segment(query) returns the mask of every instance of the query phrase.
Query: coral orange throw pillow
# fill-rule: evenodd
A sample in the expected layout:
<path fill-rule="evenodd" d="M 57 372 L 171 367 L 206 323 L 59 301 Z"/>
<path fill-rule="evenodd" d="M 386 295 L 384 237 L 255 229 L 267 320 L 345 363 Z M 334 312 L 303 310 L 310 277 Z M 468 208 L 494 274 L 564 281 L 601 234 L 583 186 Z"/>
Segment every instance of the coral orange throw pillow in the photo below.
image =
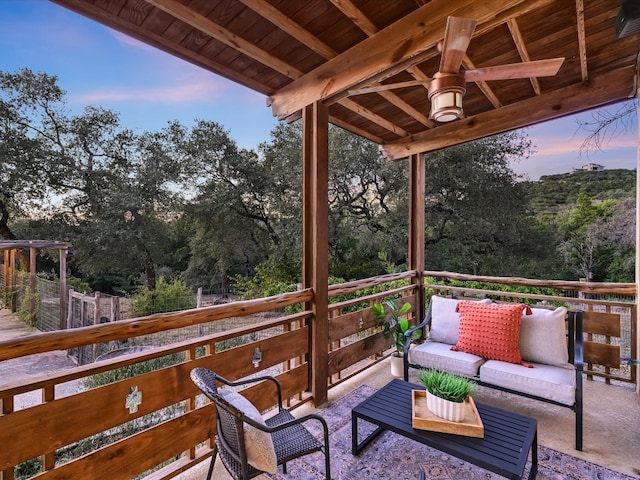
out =
<path fill-rule="evenodd" d="M 515 305 L 511 304 L 480 304 L 476 302 L 470 302 L 460 301 L 456 309 L 460 316 L 459 340 L 450 350 L 461 351 L 474 354 L 489 359 L 499 360 L 511 363 L 532 367 L 532 365 L 522 361 L 519 345 L 519 335 L 523 312 L 530 316 L 532 310 L 524 304 Z"/>

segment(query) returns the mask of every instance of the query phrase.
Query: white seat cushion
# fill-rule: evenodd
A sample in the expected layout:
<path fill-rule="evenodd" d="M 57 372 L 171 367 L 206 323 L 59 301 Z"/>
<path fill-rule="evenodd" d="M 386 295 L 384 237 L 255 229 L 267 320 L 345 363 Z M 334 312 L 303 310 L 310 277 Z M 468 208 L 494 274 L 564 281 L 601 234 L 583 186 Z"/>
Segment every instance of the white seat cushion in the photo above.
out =
<path fill-rule="evenodd" d="M 575 404 L 576 374 L 573 366 L 569 364 L 565 367 L 560 367 L 534 363 L 534 368 L 528 368 L 524 366 L 496 360 L 489 360 L 480 367 L 480 381 L 490 384 L 514 390 L 550 400 L 569 406 Z"/>
<path fill-rule="evenodd" d="M 481 357 L 473 354 L 451 350 L 451 345 L 445 343 L 429 341 L 429 340 L 409 350 L 409 359 L 410 363 L 417 364 L 425 368 L 433 368 L 470 377 L 477 376 L 480 365 L 486 360 Z"/>

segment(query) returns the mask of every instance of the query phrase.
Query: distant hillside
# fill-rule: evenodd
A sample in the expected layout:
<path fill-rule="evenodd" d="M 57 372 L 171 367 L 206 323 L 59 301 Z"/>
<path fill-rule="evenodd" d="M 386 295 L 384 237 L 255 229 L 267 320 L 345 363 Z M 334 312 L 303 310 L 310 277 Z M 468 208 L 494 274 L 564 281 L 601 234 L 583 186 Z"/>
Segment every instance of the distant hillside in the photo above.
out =
<path fill-rule="evenodd" d="M 578 195 L 584 192 L 593 200 L 616 199 L 635 196 L 636 180 L 636 170 L 620 169 L 598 171 L 578 171 L 570 173 L 556 175 L 542 176 L 539 181 L 523 182 L 522 187 L 530 199 L 531 207 L 536 214 L 544 213 L 549 214 L 555 214 L 565 206 L 574 204 Z"/>

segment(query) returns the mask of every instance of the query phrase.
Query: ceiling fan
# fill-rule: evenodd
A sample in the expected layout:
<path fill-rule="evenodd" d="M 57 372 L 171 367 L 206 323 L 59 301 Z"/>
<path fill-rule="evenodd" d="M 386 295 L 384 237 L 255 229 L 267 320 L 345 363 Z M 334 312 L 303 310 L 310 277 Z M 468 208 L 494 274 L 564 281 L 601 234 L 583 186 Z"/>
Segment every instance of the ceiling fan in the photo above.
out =
<path fill-rule="evenodd" d="M 382 84 L 375 86 L 349 90 L 350 94 L 354 95 L 419 85 L 428 84 L 428 95 L 431 102 L 431 119 L 441 123 L 448 122 L 459 119 L 463 115 L 462 98 L 466 90 L 465 86 L 467 82 L 474 82 L 550 76 L 555 76 L 564 61 L 564 57 L 487 67 L 469 70 L 461 70 L 462 63 L 477 23 L 477 20 L 455 17 L 448 17 L 444 40 L 438 46 L 441 51 L 439 70 L 430 80 L 418 80 L 389 84 Z"/>

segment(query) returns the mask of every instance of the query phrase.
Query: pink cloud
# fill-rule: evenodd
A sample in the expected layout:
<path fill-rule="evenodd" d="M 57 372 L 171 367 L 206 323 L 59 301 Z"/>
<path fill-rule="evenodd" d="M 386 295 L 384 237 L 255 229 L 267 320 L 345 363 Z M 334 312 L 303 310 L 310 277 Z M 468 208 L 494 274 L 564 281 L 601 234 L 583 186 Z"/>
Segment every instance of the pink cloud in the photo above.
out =
<path fill-rule="evenodd" d="M 210 75 L 209 78 L 188 78 L 183 82 L 176 85 L 166 85 L 155 87 L 143 87 L 139 88 L 123 87 L 106 88 L 73 96 L 75 102 L 94 104 L 104 102 L 127 102 L 132 101 L 152 103 L 179 104 L 213 101 L 220 98 L 227 87 L 222 81 Z"/>

